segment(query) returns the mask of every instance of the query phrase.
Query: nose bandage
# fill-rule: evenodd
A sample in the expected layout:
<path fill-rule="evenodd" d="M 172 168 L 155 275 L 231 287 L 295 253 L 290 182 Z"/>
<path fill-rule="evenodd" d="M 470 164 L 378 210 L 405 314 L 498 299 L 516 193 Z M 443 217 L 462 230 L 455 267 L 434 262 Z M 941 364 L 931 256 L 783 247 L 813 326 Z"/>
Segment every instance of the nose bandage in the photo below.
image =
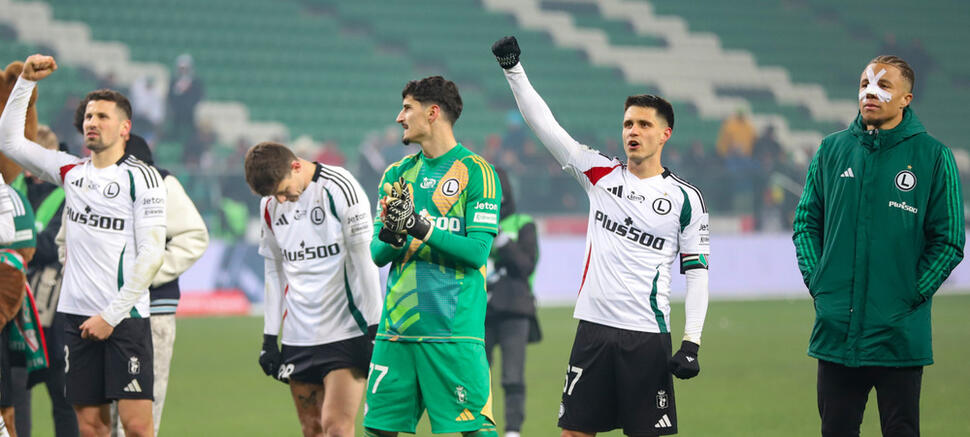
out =
<path fill-rule="evenodd" d="M 871 94 L 876 96 L 879 101 L 887 103 L 891 101 L 892 97 L 891 93 L 890 93 L 878 86 L 878 80 L 887 72 L 884 68 L 877 74 L 875 74 L 871 65 L 865 71 L 868 81 L 867 87 L 859 92 L 859 100 L 861 101 L 865 99 L 867 95 Z"/>

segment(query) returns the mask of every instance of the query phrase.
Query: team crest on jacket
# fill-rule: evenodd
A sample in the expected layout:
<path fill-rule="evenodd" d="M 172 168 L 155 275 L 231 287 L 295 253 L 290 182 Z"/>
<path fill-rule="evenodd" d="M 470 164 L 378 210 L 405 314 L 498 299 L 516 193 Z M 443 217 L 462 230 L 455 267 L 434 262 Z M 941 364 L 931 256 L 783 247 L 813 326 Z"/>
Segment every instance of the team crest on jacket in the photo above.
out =
<path fill-rule="evenodd" d="M 911 191 L 915 188 L 917 181 L 914 173 L 908 170 L 903 170 L 898 173 L 895 178 L 895 184 L 898 189 L 905 192 Z"/>

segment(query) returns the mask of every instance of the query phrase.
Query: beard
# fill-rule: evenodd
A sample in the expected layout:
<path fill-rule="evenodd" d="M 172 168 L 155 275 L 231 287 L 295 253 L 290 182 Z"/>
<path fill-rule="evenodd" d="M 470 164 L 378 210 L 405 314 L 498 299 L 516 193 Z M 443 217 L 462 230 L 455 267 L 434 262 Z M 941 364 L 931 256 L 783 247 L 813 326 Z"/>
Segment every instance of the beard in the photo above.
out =
<path fill-rule="evenodd" d="M 94 152 L 101 152 L 109 147 L 100 139 L 95 140 L 85 140 L 85 147 Z"/>
<path fill-rule="evenodd" d="M 873 126 L 877 128 L 881 126 L 890 119 L 886 118 L 870 117 L 862 116 L 863 122 L 866 126 Z"/>
<path fill-rule="evenodd" d="M 407 138 L 402 138 L 402 144 L 405 146 L 409 146 L 411 142 L 411 140 Z"/>

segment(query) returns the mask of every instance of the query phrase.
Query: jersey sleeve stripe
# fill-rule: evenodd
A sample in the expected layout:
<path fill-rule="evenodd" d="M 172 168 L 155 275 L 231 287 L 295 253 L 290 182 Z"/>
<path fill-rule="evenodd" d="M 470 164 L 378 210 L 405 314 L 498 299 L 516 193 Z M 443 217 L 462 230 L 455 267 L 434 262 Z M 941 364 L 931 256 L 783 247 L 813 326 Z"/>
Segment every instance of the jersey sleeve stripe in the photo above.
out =
<path fill-rule="evenodd" d="M 157 172 L 142 162 L 130 156 L 129 159 L 124 162 L 132 167 L 137 168 L 141 173 L 148 188 L 154 188 L 158 186 L 158 181 Z"/>
<path fill-rule="evenodd" d="M 708 212 L 707 208 L 700 190 L 682 179 L 675 174 L 671 172 L 671 176 L 675 182 L 688 188 L 695 192 L 701 204 L 702 210 L 705 214 Z"/>
<path fill-rule="evenodd" d="M 472 160 L 480 166 L 483 176 L 483 181 L 485 185 L 483 192 L 483 197 L 493 199 L 496 197 L 494 175 L 489 164 L 482 158 L 478 156 L 472 156 Z"/>
<path fill-rule="evenodd" d="M 66 175 L 66 174 L 78 164 L 74 163 L 76 164 L 71 164 L 60 167 L 59 171 L 60 171 L 61 180 L 62 186 L 65 181 Z"/>
<path fill-rule="evenodd" d="M 357 194 L 349 180 L 344 176 L 335 171 L 326 168 L 322 166 L 320 168 L 321 175 L 326 179 L 334 182 L 340 188 L 348 202 L 348 206 L 355 205 L 358 201 Z"/>
<path fill-rule="evenodd" d="M 20 216 L 24 216 L 26 213 L 21 197 L 15 192 L 13 188 L 8 185 L 7 194 L 11 201 L 13 205 L 13 212 L 15 217 Z"/>
<path fill-rule="evenodd" d="M 482 161 L 477 160 L 475 156 L 470 156 L 471 160 L 477 165 L 482 173 L 481 178 L 482 176 L 483 190 L 483 197 L 488 198 L 488 187 L 487 174 L 485 169 L 481 162 Z"/>

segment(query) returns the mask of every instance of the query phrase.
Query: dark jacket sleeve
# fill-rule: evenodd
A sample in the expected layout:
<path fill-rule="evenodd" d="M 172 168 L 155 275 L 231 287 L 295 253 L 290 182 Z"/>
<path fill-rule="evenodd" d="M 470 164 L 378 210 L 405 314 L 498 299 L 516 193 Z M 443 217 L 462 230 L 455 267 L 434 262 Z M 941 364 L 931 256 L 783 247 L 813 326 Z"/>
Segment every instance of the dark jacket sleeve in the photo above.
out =
<path fill-rule="evenodd" d="M 36 251 L 33 258 L 30 263 L 31 267 L 40 267 L 59 262 L 58 255 L 58 248 L 55 241 L 57 235 L 61 227 L 62 223 L 63 202 L 41 233 L 37 234 L 36 247 Z"/>
<path fill-rule="evenodd" d="M 950 273 L 962 259 L 965 240 L 964 220 L 961 189 L 957 167 L 952 152 L 943 146 L 935 168 L 933 182 L 927 209 L 927 215 L 924 223 L 925 247 L 919 259 L 917 289 L 923 301 L 932 297 Z"/>
<path fill-rule="evenodd" d="M 528 223 L 518 230 L 518 241 L 511 241 L 498 250 L 495 263 L 496 267 L 505 267 L 510 277 L 526 279 L 533 273 L 536 267 L 537 253 L 538 251 L 536 227 L 534 223 Z"/>
<path fill-rule="evenodd" d="M 812 275 L 819 261 L 823 247 L 824 203 L 822 181 L 819 164 L 822 149 L 821 147 L 809 165 L 805 186 L 800 200 L 796 208 L 793 223 L 793 241 L 795 246 L 798 266 L 802 274 L 804 283 L 808 286 Z"/>

